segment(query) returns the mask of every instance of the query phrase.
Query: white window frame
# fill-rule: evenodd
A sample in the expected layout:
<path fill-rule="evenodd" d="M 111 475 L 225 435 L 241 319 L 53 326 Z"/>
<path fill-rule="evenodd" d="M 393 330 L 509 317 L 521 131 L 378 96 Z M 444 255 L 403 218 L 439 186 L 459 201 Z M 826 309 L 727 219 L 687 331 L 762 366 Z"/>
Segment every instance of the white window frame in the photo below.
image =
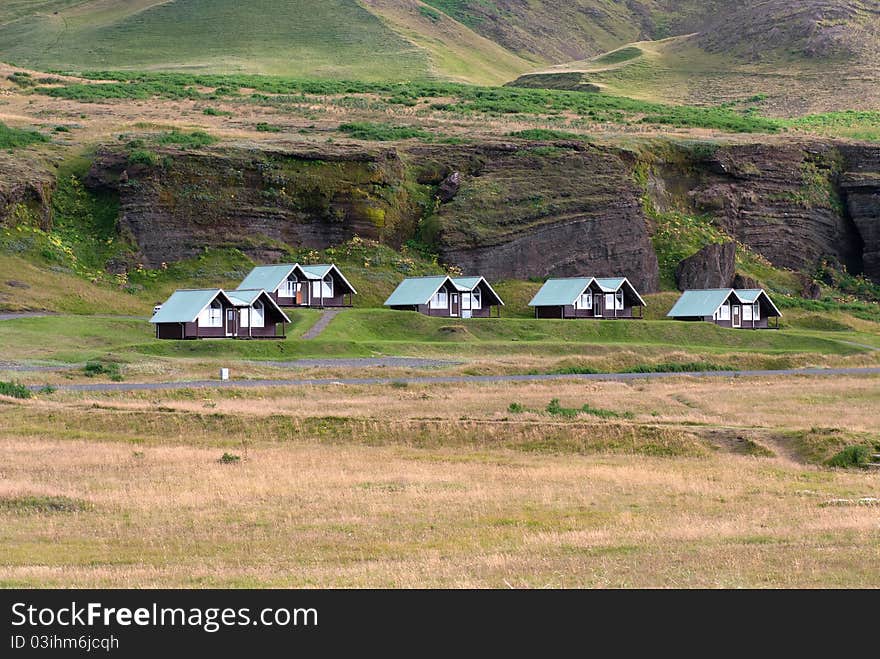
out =
<path fill-rule="evenodd" d="M 742 320 L 743 322 L 747 321 L 751 323 L 752 319 L 753 305 L 749 304 L 744 304 L 746 305 L 742 305 Z"/>
<path fill-rule="evenodd" d="M 719 307 L 717 314 L 717 320 L 728 321 L 731 319 L 730 303 L 726 302 Z"/>
<path fill-rule="evenodd" d="M 249 325 L 250 308 L 241 308 L 239 311 L 239 326 L 242 328 L 247 328 Z"/>
<path fill-rule="evenodd" d="M 199 316 L 199 324 L 201 327 L 216 328 L 222 328 L 224 325 L 224 319 L 223 306 L 220 301 L 215 299 L 209 306 L 205 308 Z"/>
<path fill-rule="evenodd" d="M 461 306 L 462 310 L 472 310 L 472 294 L 468 292 L 463 292 L 461 295 Z"/>
<path fill-rule="evenodd" d="M 604 306 L 606 311 L 613 311 L 615 308 L 615 294 L 611 293 L 606 293 L 604 296 Z"/>
<path fill-rule="evenodd" d="M 592 310 L 593 306 L 593 292 L 587 292 L 581 294 L 575 301 L 574 306 L 576 309 L 583 310 Z"/>
<path fill-rule="evenodd" d="M 251 321 L 251 327 L 257 328 L 261 328 L 265 327 L 265 306 L 263 302 L 259 300 L 255 300 L 252 306 L 252 311 L 253 315 Z"/>
<path fill-rule="evenodd" d="M 756 301 L 753 305 L 753 320 L 758 322 L 761 318 L 760 307 L 760 303 Z"/>
<path fill-rule="evenodd" d="M 471 292 L 471 310 L 479 310 L 482 308 L 481 303 L 481 292 L 478 288 Z"/>
<path fill-rule="evenodd" d="M 445 290 L 439 290 L 431 299 L 429 305 L 431 309 L 448 309 L 449 305 L 448 292 Z"/>
<path fill-rule="evenodd" d="M 333 281 L 331 276 L 326 280 L 312 281 L 312 295 L 313 301 L 319 299 L 319 298 L 328 299 L 333 297 Z"/>
<path fill-rule="evenodd" d="M 280 293 L 281 297 L 290 298 L 295 299 L 297 294 L 298 280 L 295 278 L 291 279 L 289 277 L 284 283 L 283 290 L 284 291 Z"/>
<path fill-rule="evenodd" d="M 620 290 L 615 293 L 615 304 L 617 310 L 624 310 L 624 295 L 622 290 Z"/>

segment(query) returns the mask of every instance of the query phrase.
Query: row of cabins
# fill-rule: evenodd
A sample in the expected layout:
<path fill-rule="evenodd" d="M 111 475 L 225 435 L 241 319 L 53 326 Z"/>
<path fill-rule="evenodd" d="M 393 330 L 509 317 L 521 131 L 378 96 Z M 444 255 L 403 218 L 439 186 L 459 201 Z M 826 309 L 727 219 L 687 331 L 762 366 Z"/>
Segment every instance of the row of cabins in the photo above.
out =
<path fill-rule="evenodd" d="M 207 289 L 178 290 L 164 303 L 156 307 L 150 322 L 155 325 L 157 338 L 169 339 L 222 338 L 279 338 L 285 335 L 285 326 L 291 321 L 281 308 L 322 308 L 352 306 L 353 296 L 358 293 L 335 264 L 302 265 L 298 264 L 255 266 L 235 290 Z"/>
<path fill-rule="evenodd" d="M 351 306 L 357 292 L 335 264 L 304 265 L 281 264 L 255 267 L 235 290 L 211 289 L 177 290 L 164 304 L 157 306 L 150 322 L 155 325 L 157 338 L 172 339 L 215 338 L 283 338 L 285 325 L 291 321 L 282 308 L 327 308 Z M 619 319 L 642 318 L 646 303 L 626 277 L 604 278 L 581 277 L 548 279 L 529 303 L 538 319 Z M 500 316 L 504 301 L 483 277 L 453 277 L 443 275 L 404 279 L 383 304 L 391 309 L 415 311 L 429 316 L 471 318 Z M 776 329 L 781 313 L 763 289 L 732 289 L 686 290 L 666 316 L 687 321 L 709 321 L 724 327 L 762 329 L 771 327 L 770 318 L 775 319 Z"/>

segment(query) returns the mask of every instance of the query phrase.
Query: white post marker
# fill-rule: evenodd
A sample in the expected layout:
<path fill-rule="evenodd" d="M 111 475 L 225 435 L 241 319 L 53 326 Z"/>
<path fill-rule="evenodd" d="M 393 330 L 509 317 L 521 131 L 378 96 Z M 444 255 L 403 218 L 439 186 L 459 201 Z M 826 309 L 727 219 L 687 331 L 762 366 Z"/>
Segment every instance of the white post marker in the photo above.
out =
<path fill-rule="evenodd" d="M 223 381 L 229 380 L 229 368 L 221 368 L 220 371 L 220 380 Z"/>

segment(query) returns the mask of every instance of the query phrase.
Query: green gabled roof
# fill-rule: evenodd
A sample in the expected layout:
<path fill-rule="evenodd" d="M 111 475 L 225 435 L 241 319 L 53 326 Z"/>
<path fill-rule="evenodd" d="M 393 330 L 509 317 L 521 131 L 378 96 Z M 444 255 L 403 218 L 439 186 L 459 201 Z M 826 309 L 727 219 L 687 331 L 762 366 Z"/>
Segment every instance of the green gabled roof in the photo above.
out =
<path fill-rule="evenodd" d="M 615 292 L 627 281 L 625 277 L 617 277 L 613 278 L 595 278 L 596 282 L 603 291 L 608 293 Z"/>
<path fill-rule="evenodd" d="M 666 316 L 671 317 L 685 317 L 712 316 L 731 294 L 740 302 L 746 304 L 751 304 L 755 302 L 763 295 L 769 304 L 780 317 L 781 313 L 763 289 L 730 289 L 711 289 L 689 290 L 684 292 Z"/>
<path fill-rule="evenodd" d="M 160 309 L 148 322 L 155 323 L 182 322 L 193 322 L 205 307 L 209 305 L 219 294 L 229 299 L 221 289 L 192 289 L 190 290 L 178 290 L 173 293 L 166 302 L 162 304 Z"/>
<path fill-rule="evenodd" d="M 452 281 L 448 276 L 435 276 L 408 278 L 401 282 L 385 302 L 384 306 L 405 306 L 426 304 L 447 280 Z"/>
<path fill-rule="evenodd" d="M 471 291 L 478 286 L 483 277 L 457 277 L 455 278 L 451 278 L 456 287 L 461 291 L 467 292 Z"/>
<path fill-rule="evenodd" d="M 712 289 L 690 290 L 683 292 L 672 308 L 667 314 L 668 317 L 690 317 L 711 316 L 731 294 L 735 294 L 734 289 Z"/>
<path fill-rule="evenodd" d="M 452 278 L 453 283 L 459 291 L 470 292 L 477 288 L 481 281 L 483 282 L 491 293 L 498 301 L 500 305 L 504 306 L 504 302 L 482 275 L 474 277 L 460 277 Z"/>
<path fill-rule="evenodd" d="M 755 303 L 763 295 L 768 303 L 780 317 L 781 313 L 764 289 L 734 289 L 737 296 L 743 303 Z"/>
<path fill-rule="evenodd" d="M 356 290 L 350 282 L 346 278 L 335 264 L 324 264 L 302 265 L 296 265 L 302 273 L 310 280 L 321 280 L 334 270 L 338 276 L 349 288 L 353 294 L 357 294 Z"/>
<path fill-rule="evenodd" d="M 232 303 L 236 306 L 250 306 L 256 300 L 257 300 L 264 291 L 264 289 L 238 289 L 230 291 L 226 291 L 226 293 Z"/>
<path fill-rule="evenodd" d="M 239 285 L 239 290 L 248 289 L 254 289 L 258 290 L 262 289 L 272 292 L 276 291 L 280 285 L 288 276 L 297 264 L 279 264 L 277 265 L 267 265 L 254 267 L 251 271 Z"/>
<path fill-rule="evenodd" d="M 265 300 L 281 314 L 285 322 L 290 322 L 289 318 L 268 293 L 263 289 L 238 289 L 225 292 L 230 301 L 237 307 L 248 307 L 254 304 L 258 298 L 265 295 Z"/>
<path fill-rule="evenodd" d="M 322 279 L 332 270 L 333 266 L 332 264 L 316 264 L 312 265 L 300 265 L 299 267 L 308 279 Z"/>
<path fill-rule="evenodd" d="M 563 306 L 573 304 L 593 280 L 593 278 L 570 278 L 548 279 L 527 306 Z"/>
<path fill-rule="evenodd" d="M 742 302 L 747 303 L 752 303 L 756 301 L 760 294 L 764 292 L 762 289 L 734 289 L 737 296 Z"/>

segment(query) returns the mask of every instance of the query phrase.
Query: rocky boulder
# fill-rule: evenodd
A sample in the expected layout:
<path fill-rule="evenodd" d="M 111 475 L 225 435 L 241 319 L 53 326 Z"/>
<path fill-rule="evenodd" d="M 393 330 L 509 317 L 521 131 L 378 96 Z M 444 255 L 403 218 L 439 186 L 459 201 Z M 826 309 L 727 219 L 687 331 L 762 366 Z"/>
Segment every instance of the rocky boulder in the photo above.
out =
<path fill-rule="evenodd" d="M 735 242 L 729 242 L 722 244 L 711 244 L 704 247 L 696 253 L 680 262 L 675 273 L 676 283 L 679 290 L 715 288 L 723 288 L 731 286 L 734 280 L 735 258 Z"/>

